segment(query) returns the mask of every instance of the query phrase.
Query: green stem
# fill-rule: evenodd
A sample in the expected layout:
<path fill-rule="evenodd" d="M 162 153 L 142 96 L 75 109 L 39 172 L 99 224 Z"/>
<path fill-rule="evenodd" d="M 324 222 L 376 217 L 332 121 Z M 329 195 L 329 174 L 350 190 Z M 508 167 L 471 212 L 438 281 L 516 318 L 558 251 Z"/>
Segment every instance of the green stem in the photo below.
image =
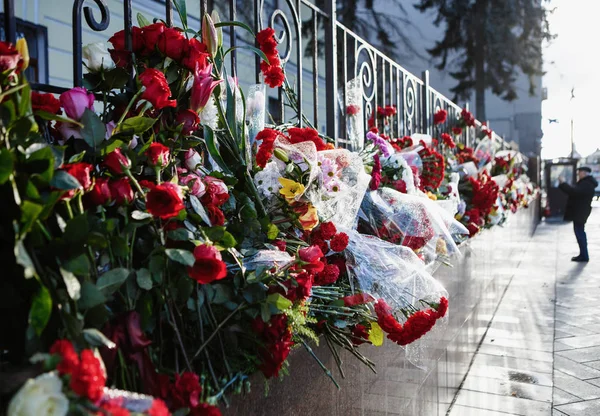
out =
<path fill-rule="evenodd" d="M 115 127 L 115 129 L 117 132 L 119 127 L 125 119 L 130 110 L 133 105 L 142 94 L 145 90 L 145 87 L 142 87 L 133 97 L 128 104 L 125 110 L 118 121 Z"/>
<path fill-rule="evenodd" d="M 331 372 L 321 361 L 316 355 L 310 346 L 302 339 L 301 338 L 301 342 L 305 348 L 317 362 L 322 369 L 325 373 L 332 381 L 337 388 L 340 389 L 339 385 L 333 376 Z"/>
<path fill-rule="evenodd" d="M 70 202 L 69 200 L 66 200 L 66 206 L 68 214 L 70 219 L 72 219 L 74 218 L 73 211 L 71 207 Z"/>
<path fill-rule="evenodd" d="M 144 194 L 144 192 L 139 183 L 132 174 L 130 170 L 128 169 L 124 169 L 124 172 L 127 177 L 131 180 L 135 187 L 138 192 L 143 196 Z"/>
<path fill-rule="evenodd" d="M 51 235 L 43 223 L 38 219 L 36 222 L 38 226 L 48 241 L 51 241 L 52 239 Z"/>
<path fill-rule="evenodd" d="M 211 334 L 203 344 L 199 348 L 192 358 L 194 361 L 202 351 L 216 335 L 221 328 L 223 327 L 226 322 L 230 319 L 239 311 L 246 306 L 246 302 L 243 302 L 235 309 L 221 322 L 217 326 Z"/>

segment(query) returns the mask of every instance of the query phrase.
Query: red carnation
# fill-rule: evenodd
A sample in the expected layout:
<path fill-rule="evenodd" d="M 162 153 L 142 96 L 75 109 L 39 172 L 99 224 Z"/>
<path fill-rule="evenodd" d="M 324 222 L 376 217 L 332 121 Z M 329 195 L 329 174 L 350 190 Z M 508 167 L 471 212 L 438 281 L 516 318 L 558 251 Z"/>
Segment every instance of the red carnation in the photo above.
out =
<path fill-rule="evenodd" d="M 195 264 L 191 267 L 187 267 L 188 275 L 199 283 L 204 284 L 225 278 L 227 275 L 227 270 L 226 265 L 222 260 L 220 252 L 213 246 L 204 244 L 196 247 L 194 251 Z"/>
<path fill-rule="evenodd" d="M 104 165 L 114 174 L 123 174 L 125 169 L 131 169 L 131 162 L 127 156 L 122 154 L 121 148 L 118 148 L 113 151 L 104 157 Z"/>
<path fill-rule="evenodd" d="M 171 414 L 168 409 L 165 403 L 160 399 L 154 399 L 152 403 L 151 407 L 148 411 L 148 415 L 151 416 L 170 416 Z"/>
<path fill-rule="evenodd" d="M 314 284 L 318 286 L 333 284 L 338 278 L 340 273 L 339 269 L 336 265 L 330 264 L 325 265 L 323 270 L 315 275 L 315 279 Z"/>
<path fill-rule="evenodd" d="M 282 366 L 290 352 L 290 349 L 293 344 L 291 332 L 288 325 L 288 319 L 286 315 L 282 314 L 271 316 L 270 322 L 266 323 L 259 317 L 252 322 L 252 329 L 264 343 L 263 347 L 259 348 L 259 355 L 262 361 L 259 368 L 267 378 L 278 376 Z"/>
<path fill-rule="evenodd" d="M 277 240 L 271 243 L 281 251 L 286 251 L 287 243 L 283 240 Z"/>
<path fill-rule="evenodd" d="M 361 107 L 357 105 L 348 105 L 346 108 L 346 114 L 352 116 L 353 116 L 359 113 L 361 109 Z"/>
<path fill-rule="evenodd" d="M 61 375 L 70 374 L 79 366 L 79 358 L 72 344 L 69 340 L 64 339 L 60 339 L 55 342 L 49 350 L 50 354 L 54 354 L 59 355 L 61 359 L 56 368 Z"/>
<path fill-rule="evenodd" d="M 223 416 L 219 408 L 215 406 L 211 405 L 207 403 L 201 403 L 194 408 L 190 410 L 189 416 Z"/>
<path fill-rule="evenodd" d="M 349 238 L 347 234 L 343 233 L 337 233 L 330 242 L 330 247 L 333 251 L 340 252 L 344 251 L 348 245 L 349 241 Z"/>
<path fill-rule="evenodd" d="M 329 251 L 329 246 L 327 242 L 320 236 L 314 236 L 316 237 L 311 237 L 311 245 L 317 246 L 324 253 L 328 253 Z"/>
<path fill-rule="evenodd" d="M 117 205 L 128 205 L 134 200 L 135 196 L 132 188 L 128 178 L 127 177 L 123 177 L 115 180 L 111 180 L 108 184 L 110 195 L 115 201 Z"/>
<path fill-rule="evenodd" d="M 454 141 L 450 135 L 446 133 L 442 133 L 440 137 L 441 137 L 443 143 L 450 148 L 455 148 L 456 146 L 455 142 Z"/>
<path fill-rule="evenodd" d="M 256 137 L 255 140 L 260 143 L 256 156 L 256 162 L 259 167 L 264 168 L 272 156 L 272 154 L 274 147 L 274 143 L 277 138 L 281 133 L 275 130 L 267 128 L 259 132 Z"/>
<path fill-rule="evenodd" d="M 155 166 L 163 168 L 168 165 L 169 161 L 170 153 L 170 149 L 162 144 L 157 142 L 152 142 L 148 148 L 145 153 L 151 166 Z"/>
<path fill-rule="evenodd" d="M 437 313 L 439 318 L 441 318 L 445 316 L 447 312 L 449 304 L 448 299 L 444 297 L 443 296 L 440 300 L 439 305 L 437 309 Z"/>
<path fill-rule="evenodd" d="M 56 114 L 61 114 L 61 106 L 60 101 L 51 94 L 45 94 L 34 91 L 31 94 L 31 103 L 33 112 L 40 111 L 45 111 L 49 113 Z"/>
<path fill-rule="evenodd" d="M 279 66 L 275 65 L 271 65 L 267 70 L 263 72 L 265 82 L 269 87 L 273 88 L 280 87 L 283 83 L 285 79 L 285 74 L 283 73 L 283 69 Z"/>
<path fill-rule="evenodd" d="M 100 407 L 103 411 L 95 413 L 98 416 L 103 416 L 107 415 L 114 416 L 130 416 L 129 410 L 122 407 L 115 403 L 109 402 L 104 402 Z"/>
<path fill-rule="evenodd" d="M 71 376 L 70 387 L 77 395 L 88 398 L 93 402 L 98 401 L 102 396 L 106 381 L 100 361 L 94 355 L 92 350 L 86 349 L 81 352 L 81 360 L 79 365 L 73 371 Z"/>
<path fill-rule="evenodd" d="M 334 237 L 337 232 L 337 230 L 335 226 L 332 222 L 324 222 L 326 223 L 321 223 L 321 224 L 318 231 L 321 237 L 325 240 L 329 240 Z"/>
<path fill-rule="evenodd" d="M 314 143 L 317 151 L 327 150 L 327 146 L 319 136 L 318 132 L 314 129 L 309 127 L 305 128 L 300 128 L 295 127 L 288 129 L 289 139 L 291 143 L 295 144 L 310 141 Z"/>
<path fill-rule="evenodd" d="M 198 375 L 191 372 L 185 372 L 181 375 L 177 374 L 175 376 L 175 381 L 171 388 L 170 396 L 173 403 L 173 408 L 180 408 L 187 407 L 192 409 L 199 405 L 200 395 L 202 391 Z"/>
<path fill-rule="evenodd" d="M 177 185 L 169 182 L 164 182 L 150 190 L 146 196 L 146 209 L 154 216 L 163 219 L 168 219 L 177 216 L 181 210 L 185 208 L 180 195 L 180 190 Z"/>
<path fill-rule="evenodd" d="M 380 158 L 379 154 L 375 154 L 374 157 L 374 162 L 373 169 L 371 174 L 370 189 L 374 191 L 378 189 L 381 183 L 381 167 Z"/>
<path fill-rule="evenodd" d="M 439 109 L 434 115 L 433 120 L 434 124 L 441 124 L 445 122 L 447 118 L 447 111 L 443 109 Z"/>
<path fill-rule="evenodd" d="M 141 98 L 150 102 L 156 110 L 160 110 L 166 107 L 176 107 L 176 100 L 170 100 L 171 92 L 164 74 L 160 71 L 153 68 L 148 68 L 138 77 L 141 83 L 146 89 L 142 94 Z"/>
<path fill-rule="evenodd" d="M 452 130 L 453 134 L 456 135 L 461 135 L 463 131 L 461 127 L 453 127 Z"/>
<path fill-rule="evenodd" d="M 364 342 L 368 342 L 369 337 L 369 333 L 364 325 L 360 324 L 357 324 L 352 330 L 352 341 L 354 345 L 360 345 L 364 343 Z"/>

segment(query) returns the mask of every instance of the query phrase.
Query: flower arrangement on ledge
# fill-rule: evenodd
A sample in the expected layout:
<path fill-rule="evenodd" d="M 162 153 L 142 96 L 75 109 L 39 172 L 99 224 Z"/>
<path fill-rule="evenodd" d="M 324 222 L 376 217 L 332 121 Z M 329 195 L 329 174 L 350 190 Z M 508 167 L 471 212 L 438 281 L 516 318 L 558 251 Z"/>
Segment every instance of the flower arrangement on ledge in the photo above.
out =
<path fill-rule="evenodd" d="M 371 369 L 374 363 L 359 350 L 362 343 L 382 345 L 384 337 L 403 346 L 422 338 L 447 315 L 448 295 L 426 270 L 425 264 L 447 256 L 452 245 L 469 233 L 443 207 L 431 200 L 457 197 L 458 190 L 449 183 L 449 157 L 461 159 L 451 137 L 442 136 L 443 147 L 408 137 L 392 141 L 370 131 L 366 148 L 357 153 L 338 148 L 312 128 L 289 125 L 272 126 L 251 137 L 246 121 L 264 114 L 264 101 L 249 106 L 235 79 L 226 74 L 221 27 L 232 24 L 251 32 L 243 23 L 220 23 L 217 15 L 204 16 L 201 34 L 186 26 L 184 13 L 182 29 L 138 17 L 139 27 L 133 27 L 132 51 L 126 50 L 123 30 L 112 35 L 108 52 L 100 45 L 86 47 L 85 87 L 74 88 L 57 97 L 32 91 L 23 74 L 27 64 L 26 48 L 0 43 L 2 111 L 0 191 L 9 208 L 0 231 L 8 246 L 9 283 L 25 300 L 27 311 L 22 349 L 7 346 L 17 363 L 29 355 L 38 375 L 23 384 L 8 406 L 9 416 L 30 414 L 161 415 L 171 414 L 218 415 L 229 394 L 248 391 L 250 374 L 261 372 L 267 379 L 289 373 L 285 360 L 293 348 L 304 347 L 336 385 L 334 374 L 322 364 L 309 345 L 325 340 L 341 370 L 340 349 L 346 349 Z M 463 194 L 468 207 L 458 219 L 478 227 L 486 222 L 498 198 L 499 187 L 484 174 L 467 180 L 472 189 Z M 264 82 L 271 87 L 282 87 L 286 79 L 272 28 L 256 34 Z M 357 217 L 366 210 L 374 214 L 392 209 L 394 222 L 379 223 L 363 235 L 355 231 Z M 388 106 L 380 111 L 384 126 L 397 110 Z M 387 282 L 372 280 L 385 267 Z"/>

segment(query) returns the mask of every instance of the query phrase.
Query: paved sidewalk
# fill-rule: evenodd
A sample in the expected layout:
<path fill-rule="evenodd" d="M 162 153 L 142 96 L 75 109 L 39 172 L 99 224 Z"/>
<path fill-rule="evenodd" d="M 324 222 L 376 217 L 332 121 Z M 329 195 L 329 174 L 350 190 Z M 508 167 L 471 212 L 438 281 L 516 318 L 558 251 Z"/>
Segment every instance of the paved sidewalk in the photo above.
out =
<path fill-rule="evenodd" d="M 524 249 L 519 266 L 503 296 L 461 389 L 450 412 L 450 416 L 501 416 L 512 415 L 531 416 L 535 415 L 576 416 L 600 415 L 600 302 L 600 205 L 594 210 L 586 228 L 592 260 L 588 263 L 574 263 L 570 260 L 578 251 L 571 224 L 557 223 L 540 225 L 531 241 Z"/>

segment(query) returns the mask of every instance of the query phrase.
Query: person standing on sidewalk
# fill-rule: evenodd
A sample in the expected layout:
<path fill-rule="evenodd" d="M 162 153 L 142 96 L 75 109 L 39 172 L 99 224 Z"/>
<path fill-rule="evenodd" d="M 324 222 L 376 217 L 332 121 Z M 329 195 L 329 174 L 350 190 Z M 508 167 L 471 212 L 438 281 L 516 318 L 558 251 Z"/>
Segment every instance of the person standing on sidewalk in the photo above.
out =
<path fill-rule="evenodd" d="M 580 252 L 578 256 L 572 258 L 571 260 L 577 262 L 589 262 L 589 255 L 587 247 L 587 237 L 585 231 L 585 224 L 591 212 L 591 204 L 595 194 L 595 189 L 599 184 L 590 174 L 592 170 L 588 167 L 578 167 L 577 172 L 578 180 L 574 187 L 564 182 L 564 178 L 559 178 L 560 183 L 559 188 L 568 195 L 567 203 L 564 218 L 565 221 L 573 221 L 574 232 L 579 246 Z"/>

